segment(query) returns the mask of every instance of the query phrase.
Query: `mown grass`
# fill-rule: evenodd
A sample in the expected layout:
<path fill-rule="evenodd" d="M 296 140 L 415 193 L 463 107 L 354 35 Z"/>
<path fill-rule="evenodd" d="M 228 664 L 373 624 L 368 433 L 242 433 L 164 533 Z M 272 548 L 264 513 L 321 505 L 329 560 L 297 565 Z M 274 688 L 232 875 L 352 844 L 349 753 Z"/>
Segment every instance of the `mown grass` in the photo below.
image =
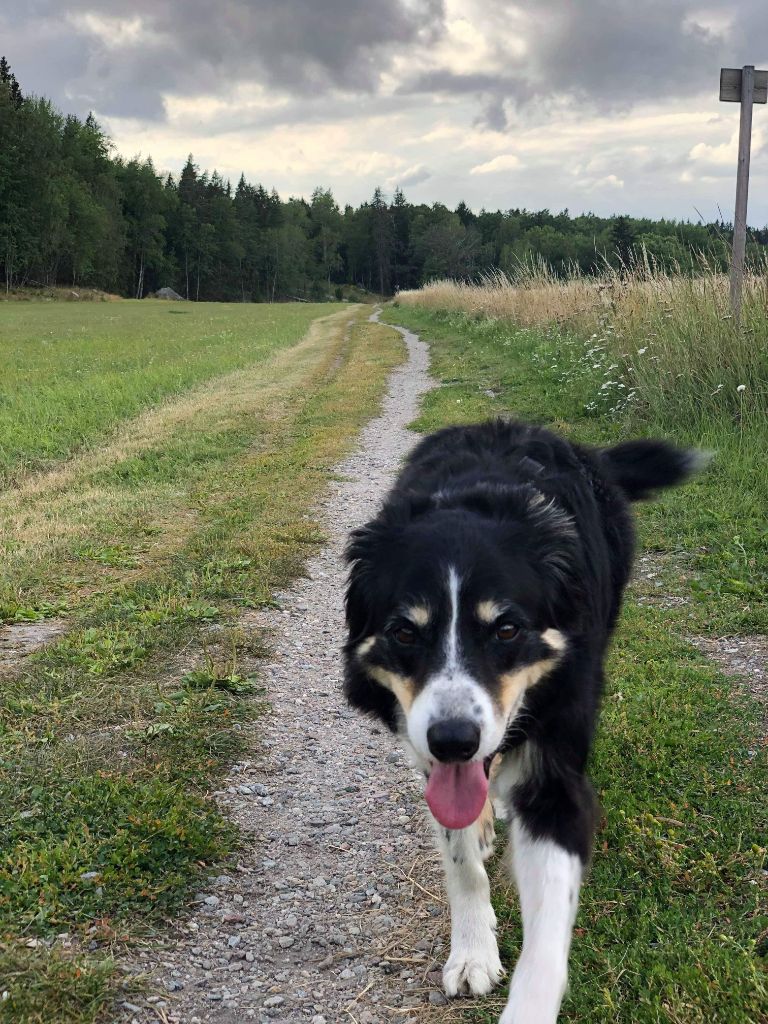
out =
<path fill-rule="evenodd" d="M 522 326 L 511 320 L 421 309 L 414 303 L 387 311 L 387 317 L 418 331 L 432 346 L 433 368 L 444 386 L 426 396 L 418 427 L 423 430 L 504 413 L 544 423 L 578 440 L 604 444 L 639 433 L 662 433 L 718 451 L 710 469 L 688 485 L 639 510 L 643 548 L 656 552 L 661 590 L 682 600 L 673 607 L 658 606 L 655 582 L 640 578 L 633 588 L 613 647 L 602 724 L 590 768 L 604 811 L 591 874 L 584 889 L 571 960 L 571 985 L 561 1018 L 571 1024 L 753 1024 L 768 1019 L 765 796 L 767 777 L 763 711 L 741 682 L 724 678 L 685 641 L 692 633 L 739 633 L 766 629 L 768 484 L 761 470 L 768 432 L 758 416 L 741 425 L 714 415 L 693 425 L 645 404 L 620 402 L 601 385 L 617 376 L 609 348 L 598 339 L 558 325 Z M 504 962 L 513 965 L 521 942 L 516 900 L 498 864 L 496 903 Z M 433 1018 L 490 1024 L 498 1019 L 501 997 L 436 1011 Z"/>
<path fill-rule="evenodd" d="M 203 303 L 175 304 L 158 300 L 126 301 L 111 303 L 9 303 L 0 305 L 0 487 L 98 442 L 121 421 L 213 377 L 249 365 L 298 340 L 315 318 L 329 311 L 328 305 L 294 304 L 281 306 Z"/>
<path fill-rule="evenodd" d="M 212 784 L 243 745 L 260 707 L 258 669 L 263 641 L 240 624 L 242 610 L 271 601 L 271 593 L 300 572 L 307 553 L 321 539 L 310 511 L 332 468 L 379 400 L 388 371 L 401 357 L 401 343 L 389 330 L 360 320 L 349 327 L 350 309 L 316 322 L 297 345 L 276 347 L 249 366 L 223 375 L 124 424 L 102 446 L 11 488 L 0 507 L 6 545 L 5 588 L 19 608 L 64 607 L 69 629 L 65 636 L 5 675 L 0 703 L 0 802 L 8 817 L 0 842 L 0 977 L 10 996 L 0 1003 L 0 1021 L 98 1020 L 105 1015 L 120 979 L 109 967 L 108 949 L 178 907 L 198 874 L 237 847 L 237 835 L 207 797 Z M 295 310 L 279 306 L 271 316 L 291 319 Z"/>

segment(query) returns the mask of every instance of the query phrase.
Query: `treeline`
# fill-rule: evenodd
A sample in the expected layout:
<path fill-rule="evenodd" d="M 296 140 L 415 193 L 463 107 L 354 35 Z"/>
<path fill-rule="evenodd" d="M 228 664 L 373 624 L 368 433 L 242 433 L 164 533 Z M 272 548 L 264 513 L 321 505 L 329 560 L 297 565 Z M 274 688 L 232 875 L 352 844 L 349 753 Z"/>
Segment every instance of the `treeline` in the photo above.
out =
<path fill-rule="evenodd" d="M 329 189 L 317 188 L 309 201 L 297 197 L 283 201 L 275 190 L 248 183 L 243 176 L 234 188 L 216 172 L 201 172 L 190 156 L 179 177 L 159 175 L 150 158 L 127 160 L 112 153 L 111 142 L 91 114 L 84 120 L 58 112 L 47 99 L 24 95 L 5 58 L 0 61 L 0 265 L 6 290 L 26 286 L 89 286 L 140 298 L 165 285 L 194 300 L 267 301 L 334 297 L 347 283 L 385 295 L 442 276 L 469 280 L 497 267 L 508 272 L 539 256 L 559 274 L 574 266 L 589 274 L 608 261 L 616 264 L 640 253 L 665 269 L 694 270 L 700 252 L 716 266 L 728 266 L 729 225 L 586 215 L 515 209 L 475 213 L 462 202 L 454 211 L 439 203 L 412 205 L 398 189 L 390 201 L 378 187 L 369 203 L 340 209 Z M 753 256 L 768 247 L 768 230 L 753 233 L 750 245 Z"/>

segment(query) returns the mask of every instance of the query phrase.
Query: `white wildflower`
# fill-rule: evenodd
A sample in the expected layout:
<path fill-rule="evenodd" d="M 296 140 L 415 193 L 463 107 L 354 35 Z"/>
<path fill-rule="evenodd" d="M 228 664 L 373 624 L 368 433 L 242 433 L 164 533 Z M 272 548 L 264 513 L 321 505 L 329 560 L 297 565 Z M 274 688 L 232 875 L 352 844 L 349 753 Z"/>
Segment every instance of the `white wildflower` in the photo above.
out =
<path fill-rule="evenodd" d="M 736 391 L 740 393 L 745 391 L 746 390 L 746 386 L 745 384 L 741 384 L 737 386 Z"/>
<path fill-rule="evenodd" d="M 643 347 L 636 350 L 638 355 L 642 355 L 647 351 L 647 347 Z"/>

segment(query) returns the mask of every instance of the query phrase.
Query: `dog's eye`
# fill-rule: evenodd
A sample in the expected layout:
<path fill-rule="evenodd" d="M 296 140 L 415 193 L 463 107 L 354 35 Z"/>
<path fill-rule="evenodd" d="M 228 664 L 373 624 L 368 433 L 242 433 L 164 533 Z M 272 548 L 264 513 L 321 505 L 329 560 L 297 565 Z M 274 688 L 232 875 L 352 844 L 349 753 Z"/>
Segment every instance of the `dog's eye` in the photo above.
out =
<path fill-rule="evenodd" d="M 501 641 L 511 641 L 517 636 L 519 629 L 517 626 L 511 623 L 503 623 L 496 628 L 495 637 Z"/>
<path fill-rule="evenodd" d="M 416 633 L 414 629 L 406 626 L 399 626 L 394 630 L 392 635 L 399 644 L 407 646 L 413 644 L 416 639 Z"/>

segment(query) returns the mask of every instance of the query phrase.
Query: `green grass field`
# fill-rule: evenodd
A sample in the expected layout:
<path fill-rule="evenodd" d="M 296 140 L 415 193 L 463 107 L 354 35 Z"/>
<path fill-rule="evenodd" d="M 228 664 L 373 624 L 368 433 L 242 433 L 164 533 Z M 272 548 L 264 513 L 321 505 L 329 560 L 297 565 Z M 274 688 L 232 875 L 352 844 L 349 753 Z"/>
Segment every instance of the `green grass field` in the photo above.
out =
<path fill-rule="evenodd" d="M 0 697 L 0 992 L 0 1022 L 81 1024 L 107 1018 L 119 977 L 109 952 L 178 907 L 202 870 L 234 849 L 238 839 L 207 797 L 213 784 L 249 737 L 259 706 L 258 668 L 263 642 L 239 624 L 243 611 L 269 602 L 272 591 L 296 576 L 321 535 L 307 513 L 361 425 L 377 408 L 389 370 L 402 358 L 402 344 L 393 331 L 369 323 L 356 307 L 184 305 L 124 302 L 64 305 L 12 304 L 0 308 L 0 350 L 5 367 L 0 428 L 5 489 L 0 494 L 0 620 L 9 624 L 61 620 L 67 632 L 19 665 L 3 667 Z"/>
<path fill-rule="evenodd" d="M 426 396 L 418 426 L 421 431 L 504 413 L 549 425 L 575 439 L 601 444 L 637 434 L 664 434 L 717 451 L 712 467 L 689 485 L 639 509 L 644 550 L 655 552 L 657 577 L 635 583 L 612 652 L 601 730 L 590 768 L 604 811 L 591 873 L 585 886 L 572 951 L 571 987 L 561 1012 L 564 1024 L 752 1024 L 768 1021 L 766 859 L 766 781 L 765 711 L 740 681 L 725 678 L 686 641 L 686 636 L 765 632 L 768 589 L 768 480 L 764 472 L 768 433 L 764 414 L 742 422 L 714 414 L 693 426 L 680 414 L 682 382 L 672 402 L 623 404 L 605 396 L 604 380 L 617 380 L 610 350 L 596 351 L 597 337 L 555 326 L 521 327 L 510 320 L 424 310 L 415 304 L 387 310 L 387 318 L 418 331 L 432 346 L 433 370 L 444 386 Z M 500 866 L 496 865 L 496 901 L 503 961 L 511 968 L 521 941 L 515 897 Z M 422 1020 L 496 1024 L 503 997 L 442 1007 Z M 677 599 L 670 608 L 658 605 L 659 592 Z"/>
<path fill-rule="evenodd" d="M 118 424 L 143 410 L 219 375 L 250 365 L 295 342 L 304 334 L 312 320 L 328 312 L 329 306 L 305 304 L 271 305 L 182 304 L 148 300 L 105 303 L 11 303 L 0 306 L 0 484 L 5 485 L 103 440 Z"/>

